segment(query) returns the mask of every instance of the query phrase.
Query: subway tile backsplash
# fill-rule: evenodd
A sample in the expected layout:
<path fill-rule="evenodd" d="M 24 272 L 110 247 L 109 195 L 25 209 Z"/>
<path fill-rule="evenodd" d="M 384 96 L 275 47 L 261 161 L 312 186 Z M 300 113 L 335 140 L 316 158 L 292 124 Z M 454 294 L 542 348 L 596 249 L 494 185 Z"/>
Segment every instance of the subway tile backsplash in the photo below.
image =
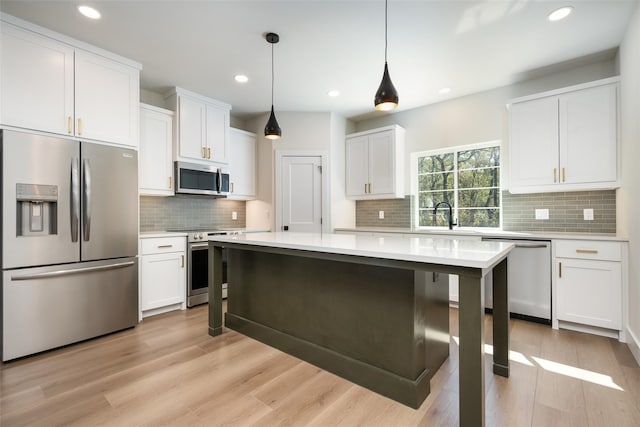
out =
<path fill-rule="evenodd" d="M 407 196 L 403 199 L 392 199 L 370 200 L 356 201 L 356 226 L 361 227 L 388 227 L 411 228 L 411 196 Z M 379 211 L 384 211 L 384 219 L 379 219 Z"/>
<path fill-rule="evenodd" d="M 246 224 L 246 211 L 245 206 L 246 202 L 205 196 L 187 195 L 177 195 L 173 197 L 160 197 L 140 196 L 140 231 L 162 231 L 174 229 L 186 229 L 201 230 L 227 228 L 244 228 Z M 237 220 L 232 220 L 232 212 L 237 212 Z"/>
<path fill-rule="evenodd" d="M 504 190 L 502 194 L 503 218 L 503 229 L 507 231 L 530 231 L 616 234 L 616 195 L 615 190 L 600 191 L 567 192 L 551 193 L 519 194 L 512 194 Z M 549 220 L 535 220 L 535 209 L 549 209 Z M 594 220 L 586 221 L 583 214 L 583 209 L 593 209 L 594 215 Z"/>
<path fill-rule="evenodd" d="M 503 225 L 502 230 L 520 232 L 558 232 L 616 234 L 616 197 L 615 190 L 598 191 L 521 194 L 512 194 L 507 191 L 502 191 Z M 391 227 L 408 228 L 412 227 L 411 209 L 412 197 L 408 196 L 403 199 L 375 200 L 356 201 L 356 226 L 363 227 Z M 535 220 L 535 209 L 549 209 L 549 220 Z M 584 221 L 583 209 L 593 209 L 594 215 L 594 221 Z M 378 219 L 380 209 L 384 211 L 384 219 Z"/>

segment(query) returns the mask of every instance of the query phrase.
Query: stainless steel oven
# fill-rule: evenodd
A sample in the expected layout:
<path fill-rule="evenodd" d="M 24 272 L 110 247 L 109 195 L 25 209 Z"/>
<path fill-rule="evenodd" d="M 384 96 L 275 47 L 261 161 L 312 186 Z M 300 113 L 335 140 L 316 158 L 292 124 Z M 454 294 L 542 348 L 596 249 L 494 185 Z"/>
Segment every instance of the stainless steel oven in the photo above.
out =
<path fill-rule="evenodd" d="M 211 231 L 209 232 L 192 232 L 188 234 L 187 261 L 187 306 L 190 307 L 208 302 L 208 235 L 215 235 L 228 234 L 223 231 Z M 226 298 L 227 291 L 226 264 L 226 251 L 223 250 L 223 298 Z"/>

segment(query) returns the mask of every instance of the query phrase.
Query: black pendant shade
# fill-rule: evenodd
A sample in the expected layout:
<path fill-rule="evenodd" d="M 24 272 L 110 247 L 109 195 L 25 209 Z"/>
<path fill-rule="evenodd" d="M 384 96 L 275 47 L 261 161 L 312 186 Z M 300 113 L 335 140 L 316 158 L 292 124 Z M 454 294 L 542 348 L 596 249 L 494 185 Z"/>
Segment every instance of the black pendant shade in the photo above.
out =
<path fill-rule="evenodd" d="M 264 130 L 265 134 L 265 138 L 275 140 L 281 138 L 282 132 L 276 119 L 273 106 L 272 104 L 270 116 Z"/>
<path fill-rule="evenodd" d="M 274 57 L 273 52 L 274 48 L 274 44 L 279 42 L 279 35 L 275 33 L 268 33 L 265 37 L 266 41 L 271 44 L 272 51 L 271 66 L 272 87 L 271 94 L 271 111 L 270 116 L 264 130 L 265 134 L 265 138 L 271 140 L 275 140 L 280 139 L 282 135 L 282 131 L 277 121 L 275 116 L 273 103 L 274 93 Z"/>
<path fill-rule="evenodd" d="M 388 72 L 387 55 L 387 8 L 388 10 L 387 0 L 385 0 L 385 63 L 383 76 L 379 87 L 375 95 L 374 100 L 375 110 L 388 111 L 398 107 L 399 98 L 398 93 L 392 82 Z"/>
<path fill-rule="evenodd" d="M 391 80 L 389 75 L 387 63 L 385 61 L 384 72 L 380 85 L 375 95 L 374 102 L 376 110 L 386 111 L 391 110 L 397 107 L 399 99 L 398 93 Z"/>

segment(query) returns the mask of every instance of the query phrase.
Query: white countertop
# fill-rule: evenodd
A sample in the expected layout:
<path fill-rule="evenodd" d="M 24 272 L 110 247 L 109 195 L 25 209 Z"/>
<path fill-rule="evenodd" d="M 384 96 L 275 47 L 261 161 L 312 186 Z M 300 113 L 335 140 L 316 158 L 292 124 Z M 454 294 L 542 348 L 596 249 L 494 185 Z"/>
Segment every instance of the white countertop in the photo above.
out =
<path fill-rule="evenodd" d="M 467 229 L 461 228 L 451 230 L 443 229 L 419 229 L 388 227 L 355 227 L 353 228 L 336 228 L 334 232 L 363 232 L 374 233 L 405 234 L 418 234 L 430 236 L 471 236 L 512 239 L 547 240 L 559 239 L 576 240 L 622 241 L 629 241 L 626 237 L 610 234 L 580 233 L 529 232 L 518 232 L 498 230 Z"/>
<path fill-rule="evenodd" d="M 139 238 L 152 238 L 173 237 L 186 237 L 188 233 L 184 232 L 176 232 L 158 231 L 154 231 L 152 232 L 140 232 L 139 234 Z"/>
<path fill-rule="evenodd" d="M 282 232 L 258 233 L 226 236 L 222 235 L 210 236 L 208 241 L 231 243 L 329 253 L 437 264 L 487 269 L 492 267 L 505 257 L 514 246 L 510 243 L 496 242 L 486 242 L 474 240 L 461 240 L 451 236 L 434 237 L 406 237 L 390 235 L 386 237 L 380 237 L 352 234 L 329 234 Z"/>

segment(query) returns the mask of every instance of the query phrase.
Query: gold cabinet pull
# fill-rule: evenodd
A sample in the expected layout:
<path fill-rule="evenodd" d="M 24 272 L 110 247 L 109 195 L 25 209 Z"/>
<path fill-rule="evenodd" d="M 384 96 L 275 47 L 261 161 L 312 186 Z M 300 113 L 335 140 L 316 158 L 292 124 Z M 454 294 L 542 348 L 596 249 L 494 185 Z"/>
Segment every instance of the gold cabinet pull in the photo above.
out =
<path fill-rule="evenodd" d="M 78 121 L 78 125 L 77 134 L 80 135 L 81 135 L 83 131 L 82 124 L 82 120 L 83 119 L 79 118 L 76 120 Z"/>
<path fill-rule="evenodd" d="M 576 249 L 576 253 L 591 254 L 597 254 L 598 252 L 598 250 L 594 249 Z"/>
<path fill-rule="evenodd" d="M 365 183 L 364 186 L 364 192 L 367 193 L 367 185 L 369 185 Z"/>
<path fill-rule="evenodd" d="M 202 158 L 206 158 L 206 147 L 202 147 L 201 149 L 202 153 L 201 156 Z"/>
<path fill-rule="evenodd" d="M 170 244 L 167 244 L 163 245 L 158 245 L 157 248 L 159 249 L 166 248 L 170 248 L 174 245 Z"/>
<path fill-rule="evenodd" d="M 372 190 L 371 192 L 371 183 L 369 183 L 368 186 L 368 191 L 371 195 Z"/>
<path fill-rule="evenodd" d="M 209 147 L 207 147 L 207 159 L 211 159 L 211 148 Z"/>
<path fill-rule="evenodd" d="M 234 184 L 232 181 L 230 184 L 231 189 L 230 192 L 233 193 L 234 191 Z"/>
<path fill-rule="evenodd" d="M 556 183 L 557 181 L 557 168 L 554 168 L 553 173 L 553 182 Z"/>
<path fill-rule="evenodd" d="M 565 182 L 566 178 L 565 180 L 565 169 L 563 166 L 562 171 L 562 182 Z"/>
<path fill-rule="evenodd" d="M 168 176 L 169 184 L 169 189 L 173 188 L 172 187 L 172 176 L 170 176 L 169 178 Z"/>
<path fill-rule="evenodd" d="M 181 268 L 184 268 L 184 255 L 181 255 Z"/>
<path fill-rule="evenodd" d="M 563 263 L 559 262 L 559 277 L 562 278 L 562 264 Z"/>
<path fill-rule="evenodd" d="M 72 128 L 73 124 L 73 120 L 71 116 L 68 116 L 68 133 L 71 134 L 72 134 L 73 130 Z"/>

